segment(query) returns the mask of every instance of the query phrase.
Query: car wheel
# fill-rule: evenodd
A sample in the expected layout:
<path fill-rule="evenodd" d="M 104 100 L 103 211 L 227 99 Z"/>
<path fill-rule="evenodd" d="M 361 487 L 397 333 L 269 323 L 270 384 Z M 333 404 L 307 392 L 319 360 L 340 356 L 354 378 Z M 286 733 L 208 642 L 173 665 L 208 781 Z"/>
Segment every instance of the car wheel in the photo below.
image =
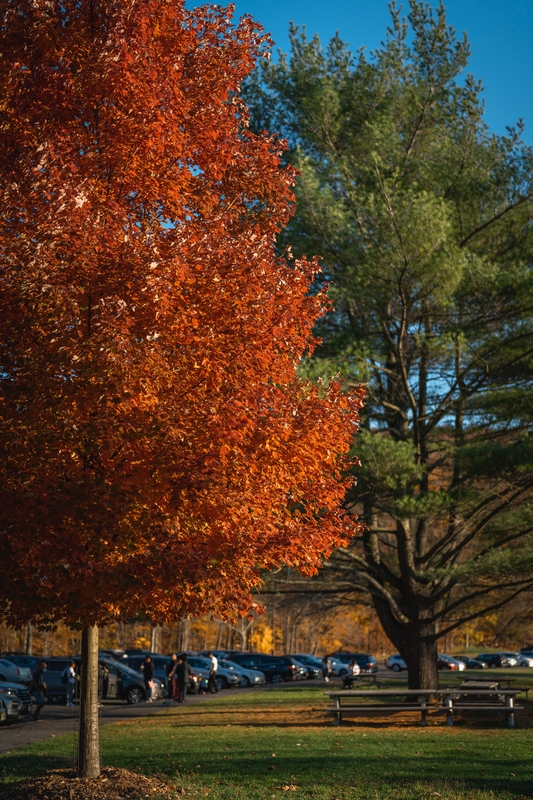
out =
<path fill-rule="evenodd" d="M 128 704 L 137 704 L 145 700 L 145 693 L 141 688 L 136 686 L 132 686 L 127 692 L 125 698 Z"/>
<path fill-rule="evenodd" d="M 400 672 L 401 670 L 400 664 L 394 663 L 391 668 L 393 672 Z"/>
<path fill-rule="evenodd" d="M 271 682 L 274 684 L 278 684 L 283 682 L 283 677 L 279 673 L 275 673 L 272 675 Z"/>
<path fill-rule="evenodd" d="M 240 687 L 245 688 L 250 686 L 250 680 L 245 676 L 241 676 L 239 683 Z"/>
<path fill-rule="evenodd" d="M 215 678 L 215 682 L 219 690 L 222 690 L 227 688 L 227 682 L 224 676 L 218 676 Z"/>
<path fill-rule="evenodd" d="M 489 665 L 491 669 L 495 669 L 498 668 L 498 665 L 494 662 Z"/>
<path fill-rule="evenodd" d="M 342 668 L 338 671 L 338 675 L 341 677 L 342 677 L 348 674 L 348 670 L 343 668 Z"/>

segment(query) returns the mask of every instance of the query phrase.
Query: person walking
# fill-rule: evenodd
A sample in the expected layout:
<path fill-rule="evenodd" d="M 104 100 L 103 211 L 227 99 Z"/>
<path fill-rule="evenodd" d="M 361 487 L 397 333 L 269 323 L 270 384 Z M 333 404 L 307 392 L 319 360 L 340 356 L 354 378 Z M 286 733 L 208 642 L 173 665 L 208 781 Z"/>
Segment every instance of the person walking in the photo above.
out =
<path fill-rule="evenodd" d="M 217 675 L 218 665 L 218 660 L 214 654 L 210 652 L 209 654 L 209 658 L 211 662 L 211 670 L 209 676 L 208 685 L 209 691 L 218 693 L 219 689 L 216 679 Z"/>
<path fill-rule="evenodd" d="M 152 697 L 154 685 L 154 665 L 151 656 L 147 655 L 145 658 L 141 666 L 141 670 L 143 671 L 143 675 L 146 692 L 146 696 L 147 702 L 152 702 Z"/>
<path fill-rule="evenodd" d="M 188 661 L 187 654 L 185 654 L 177 660 L 174 673 L 177 691 L 177 703 L 184 703 L 186 697 L 191 675 L 191 669 Z"/>
<path fill-rule="evenodd" d="M 62 682 L 66 684 L 67 701 L 66 706 L 75 706 L 74 702 L 76 683 L 75 662 L 71 660 L 63 672 L 61 678 Z"/>
<path fill-rule="evenodd" d="M 170 659 L 165 668 L 167 697 L 164 703 L 167 707 L 174 698 L 175 700 L 174 685 L 175 684 L 174 677 L 174 671 L 178 661 L 176 653 L 172 653 Z"/>
<path fill-rule="evenodd" d="M 47 668 L 47 662 L 41 661 L 32 674 L 32 681 L 30 687 L 30 691 L 35 700 L 36 706 L 35 710 L 31 715 L 36 722 L 39 718 L 42 707 L 48 702 L 48 692 L 46 683 L 44 679 L 43 675 Z"/>

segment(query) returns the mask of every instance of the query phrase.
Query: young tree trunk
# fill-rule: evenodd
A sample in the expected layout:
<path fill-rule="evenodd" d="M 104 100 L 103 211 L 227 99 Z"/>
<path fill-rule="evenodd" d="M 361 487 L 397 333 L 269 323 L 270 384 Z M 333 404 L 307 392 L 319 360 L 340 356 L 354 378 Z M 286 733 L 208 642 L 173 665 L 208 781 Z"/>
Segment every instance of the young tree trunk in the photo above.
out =
<path fill-rule="evenodd" d="M 98 629 L 95 625 L 83 630 L 82 636 L 81 659 L 81 683 L 79 740 L 78 749 L 78 764 L 77 775 L 81 778 L 93 778 L 100 776 L 98 701 Z"/>
<path fill-rule="evenodd" d="M 28 621 L 26 629 L 26 633 L 25 650 L 27 654 L 32 655 L 33 641 L 33 631 L 32 624 Z"/>

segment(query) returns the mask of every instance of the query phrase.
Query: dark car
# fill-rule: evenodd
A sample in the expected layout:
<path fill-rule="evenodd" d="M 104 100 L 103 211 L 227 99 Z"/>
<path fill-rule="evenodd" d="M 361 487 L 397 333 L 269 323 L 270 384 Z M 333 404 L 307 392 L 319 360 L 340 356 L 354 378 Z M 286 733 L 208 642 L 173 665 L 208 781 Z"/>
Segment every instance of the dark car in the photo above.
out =
<path fill-rule="evenodd" d="M 125 701 L 130 704 L 146 701 L 146 693 L 143 677 L 132 670 L 126 665 L 107 658 L 99 658 L 99 698 L 109 700 L 113 699 Z M 60 703 L 66 701 L 66 685 L 62 683 L 61 678 L 62 673 L 72 660 L 75 662 L 78 674 L 81 661 L 80 656 L 72 658 L 46 658 L 47 669 L 43 676 L 48 688 L 50 702 Z M 164 698 L 164 691 L 160 681 L 156 680 L 153 695 L 153 700 Z"/>
<path fill-rule="evenodd" d="M 330 656 L 343 663 L 349 665 L 353 659 L 358 665 L 362 674 L 373 674 L 378 672 L 378 666 L 376 660 L 372 655 L 359 653 L 339 651 L 338 652 L 330 654 Z M 339 670 L 338 675 L 342 674 Z"/>
<path fill-rule="evenodd" d="M 152 660 L 154 667 L 154 676 L 163 682 L 166 680 L 166 668 L 171 659 L 160 655 L 151 655 Z M 124 659 L 121 659 L 120 664 L 124 664 L 129 667 L 134 671 L 142 675 L 141 667 L 146 657 L 145 655 L 131 655 Z"/>
<path fill-rule="evenodd" d="M 460 655 L 456 656 L 452 656 L 457 660 L 462 661 L 465 665 L 467 669 L 486 669 L 488 666 L 486 662 L 466 656 Z"/>
<path fill-rule="evenodd" d="M 496 668 L 507 667 L 513 666 L 510 660 L 498 653 L 494 653 L 492 654 L 479 654 L 476 658 L 477 660 L 482 661 L 486 663 L 488 667 L 492 668 Z"/>
<path fill-rule="evenodd" d="M 305 654 L 291 654 L 291 658 L 303 666 L 306 671 L 306 677 L 309 679 L 319 678 L 323 676 L 323 668 L 321 662 L 313 657 Z"/>
<path fill-rule="evenodd" d="M 14 653 L 4 653 L 3 656 L 18 667 L 24 667 L 28 668 L 33 672 L 37 666 L 43 659 L 43 657 L 34 656 L 22 653 Z"/>
<path fill-rule="evenodd" d="M 292 681 L 294 674 L 298 668 L 289 657 L 279 657 L 253 653 L 237 653 L 232 656 L 232 661 L 248 669 L 258 670 L 264 673 L 266 680 L 273 683 L 280 683 L 284 681 Z"/>
<path fill-rule="evenodd" d="M 445 658 L 441 656 L 437 656 L 437 670 L 449 670 L 456 671 L 459 669 L 458 664 L 453 661 L 455 660 Z"/>

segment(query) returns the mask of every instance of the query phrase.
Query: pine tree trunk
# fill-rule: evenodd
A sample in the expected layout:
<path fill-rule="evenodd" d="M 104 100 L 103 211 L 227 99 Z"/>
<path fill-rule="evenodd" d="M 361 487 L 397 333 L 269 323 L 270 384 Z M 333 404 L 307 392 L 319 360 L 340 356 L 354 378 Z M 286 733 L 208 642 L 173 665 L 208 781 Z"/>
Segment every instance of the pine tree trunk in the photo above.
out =
<path fill-rule="evenodd" d="M 437 643 L 435 639 L 435 632 L 432 625 L 421 623 L 414 623 L 403 632 L 399 649 L 401 654 L 408 666 L 408 685 L 410 689 L 439 689 L 439 679 L 437 665 Z"/>
<path fill-rule="evenodd" d="M 78 766 L 77 775 L 81 778 L 93 778 L 100 776 L 98 701 L 98 629 L 95 625 L 83 630 L 82 636 L 81 659 L 80 725 L 78 751 Z"/>

